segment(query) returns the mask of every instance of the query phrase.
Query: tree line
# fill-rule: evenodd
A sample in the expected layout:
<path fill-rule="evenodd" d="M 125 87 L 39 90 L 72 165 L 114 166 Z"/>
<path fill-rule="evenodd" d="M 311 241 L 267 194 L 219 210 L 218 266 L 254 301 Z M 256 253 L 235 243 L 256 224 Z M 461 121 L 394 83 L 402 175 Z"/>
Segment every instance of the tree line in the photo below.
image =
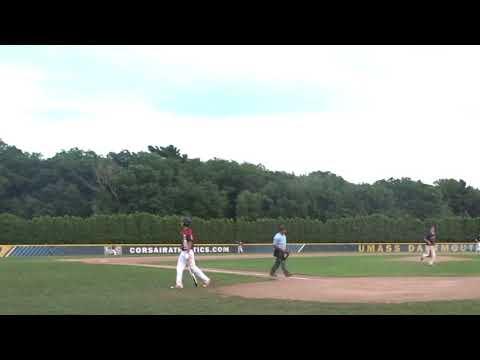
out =
<path fill-rule="evenodd" d="M 328 220 L 324 222 L 316 219 L 290 218 L 248 220 L 244 219 L 209 219 L 193 218 L 197 243 L 222 244 L 234 244 L 240 241 L 247 243 L 270 243 L 279 223 L 285 224 L 288 230 L 289 243 L 320 242 L 326 243 L 335 242 L 421 242 L 425 231 L 431 222 L 437 222 L 441 241 L 457 242 L 466 241 L 471 242 L 480 229 L 480 218 L 463 218 L 425 219 L 424 221 L 407 216 L 394 218 L 383 215 L 371 215 L 367 216 L 349 217 Z M 178 244 L 181 216 L 161 216 L 145 213 L 100 215 L 83 218 L 70 216 L 56 217 L 45 216 L 26 219 L 9 214 L 0 214 L 0 244 L 122 244 Z"/>
<path fill-rule="evenodd" d="M 76 148 L 60 152 L 45 160 L 40 153 L 29 153 L 0 141 L 0 213 L 7 213 L 25 219 L 33 219 L 37 217 L 62 217 L 87 218 L 103 215 L 146 213 L 161 217 L 190 215 L 207 220 L 228 219 L 251 221 L 258 219 L 303 218 L 322 222 L 375 215 L 380 215 L 392 218 L 412 218 L 422 222 L 430 218 L 480 218 L 480 191 L 461 180 L 451 179 L 440 179 L 431 185 L 407 178 L 380 180 L 372 184 L 354 184 L 331 172 L 318 171 L 299 176 L 285 172 L 271 171 L 260 165 L 238 162 L 215 158 L 207 161 L 191 158 L 172 145 L 164 147 L 148 146 L 146 151 L 132 152 L 126 150 L 101 156 L 92 151 L 86 151 Z"/>

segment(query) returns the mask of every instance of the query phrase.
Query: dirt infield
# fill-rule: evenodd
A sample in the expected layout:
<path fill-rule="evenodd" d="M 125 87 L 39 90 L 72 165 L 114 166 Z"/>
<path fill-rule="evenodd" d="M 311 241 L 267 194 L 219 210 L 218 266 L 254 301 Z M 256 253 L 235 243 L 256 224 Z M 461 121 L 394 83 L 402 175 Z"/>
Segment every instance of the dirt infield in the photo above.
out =
<path fill-rule="evenodd" d="M 77 258 L 62 259 L 59 261 L 79 261 L 93 264 L 98 263 L 113 263 L 117 264 L 121 263 L 136 264 L 147 264 L 176 261 L 178 258 L 178 254 L 174 255 L 152 256 L 131 256 L 111 257 Z M 323 253 L 325 252 L 312 252 L 310 253 L 294 253 L 294 257 L 325 257 L 348 256 L 401 256 L 406 258 L 408 255 L 396 253 L 388 253 L 384 254 L 372 253 L 335 252 Z M 197 260 L 236 259 L 274 258 L 273 257 L 272 253 L 263 253 L 259 254 L 244 254 L 240 255 L 236 254 L 199 255 L 195 255 Z"/>
<path fill-rule="evenodd" d="M 68 261 L 81 262 L 89 264 L 114 265 L 134 266 L 145 267 L 157 268 L 164 269 L 176 269 L 176 265 L 163 265 L 157 264 L 159 259 L 158 257 L 154 258 L 144 258 L 144 260 L 151 260 L 149 261 L 132 261 L 133 259 L 142 260 L 137 258 L 112 258 L 108 259 L 96 258 L 72 259 L 63 259 L 58 261 Z M 240 271 L 221 269 L 206 268 L 202 268 L 205 272 L 212 273 L 218 273 L 240 275 L 258 277 L 270 277 L 267 273 L 254 272 L 246 271 Z M 161 257 L 161 259 L 165 260 L 165 257 Z"/>
<path fill-rule="evenodd" d="M 352 277 L 346 278 L 334 277 L 294 276 L 289 278 L 279 277 L 274 281 L 253 282 L 221 287 L 211 289 L 223 296 L 237 296 L 245 298 L 313 301 L 335 303 L 393 303 L 456 300 L 480 299 L 480 277 L 407 277 L 403 278 L 393 277 Z M 159 264 L 159 262 L 169 262 L 176 260 L 177 256 L 162 256 L 160 257 L 134 257 L 65 259 L 61 261 L 78 261 L 91 264 L 137 266 L 167 269 L 175 269 L 174 265 Z M 219 273 L 239 275 L 263 278 L 269 278 L 268 273 L 204 268 L 206 273 Z M 272 255 L 256 254 L 254 255 L 222 255 L 221 258 L 264 258 Z M 467 258 L 448 256 L 438 256 L 437 261 L 460 261 L 471 260 Z M 419 261 L 419 257 L 405 256 L 391 260 L 397 261 Z M 221 256 L 207 256 L 201 256 L 201 259 L 217 259 Z"/>
<path fill-rule="evenodd" d="M 122 264 L 153 264 L 165 262 L 176 262 L 178 258 L 178 255 L 166 256 L 125 256 L 119 257 L 97 258 L 89 258 L 67 259 L 63 259 L 60 261 L 78 261 L 93 264 L 99 263 Z M 196 261 L 201 260 L 225 259 L 258 258 L 270 258 L 273 256 L 270 254 L 252 254 L 246 255 L 247 254 L 243 255 L 195 255 Z"/>
<path fill-rule="evenodd" d="M 480 277 L 420 277 L 398 278 L 389 277 L 381 278 L 376 277 L 348 278 L 326 278 L 313 277 L 306 279 L 284 279 L 280 281 L 249 283 L 230 286 L 217 289 L 222 295 L 239 296 L 244 298 L 297 300 L 339 303 L 393 303 L 455 300 L 480 299 Z"/>
<path fill-rule="evenodd" d="M 435 262 L 438 263 L 454 261 L 472 261 L 472 259 L 467 257 L 453 256 L 437 256 Z M 392 261 L 400 261 L 415 262 L 419 262 L 420 260 L 420 256 L 414 256 L 416 257 L 410 256 L 402 256 L 404 257 L 389 259 Z M 429 258 L 425 258 L 424 261 L 427 262 L 429 261 Z"/>

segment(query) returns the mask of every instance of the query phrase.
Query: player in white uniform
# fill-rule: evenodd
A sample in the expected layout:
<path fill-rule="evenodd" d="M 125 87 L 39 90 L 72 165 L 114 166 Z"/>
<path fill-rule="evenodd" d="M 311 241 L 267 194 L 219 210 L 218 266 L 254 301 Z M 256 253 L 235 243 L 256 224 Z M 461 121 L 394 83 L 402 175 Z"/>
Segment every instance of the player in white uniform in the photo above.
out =
<path fill-rule="evenodd" d="M 239 241 L 241 242 L 238 242 L 237 251 L 238 254 L 243 254 L 244 250 L 243 249 L 243 242 Z"/>
<path fill-rule="evenodd" d="M 181 248 L 181 252 L 178 258 L 176 270 L 177 271 L 175 288 L 183 288 L 183 273 L 186 268 L 190 268 L 194 274 L 200 278 L 203 282 L 203 287 L 206 287 L 210 284 L 210 280 L 203 272 L 195 263 L 193 245 L 194 238 L 192 229 L 191 228 L 191 218 L 185 218 L 183 222 L 183 227 L 181 233 L 182 239 Z"/>
<path fill-rule="evenodd" d="M 480 234 L 479 234 L 475 241 L 476 242 L 476 246 L 475 250 L 476 254 L 480 254 Z"/>
<path fill-rule="evenodd" d="M 421 259 L 422 262 L 426 257 L 430 257 L 429 264 L 429 265 L 433 265 L 435 261 L 436 257 L 436 253 L 435 248 L 437 237 L 436 225 L 432 225 L 428 234 L 424 237 L 424 241 L 426 242 L 426 252 L 422 254 Z"/>

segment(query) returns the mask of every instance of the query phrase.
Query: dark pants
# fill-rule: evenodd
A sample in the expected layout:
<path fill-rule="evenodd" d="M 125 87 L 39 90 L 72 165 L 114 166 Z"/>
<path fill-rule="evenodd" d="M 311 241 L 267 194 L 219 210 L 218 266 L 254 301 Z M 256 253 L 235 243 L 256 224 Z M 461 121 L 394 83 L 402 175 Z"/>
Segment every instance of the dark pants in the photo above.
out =
<path fill-rule="evenodd" d="M 270 272 L 271 275 L 273 275 L 277 270 L 280 266 L 285 275 L 289 275 L 289 273 L 286 267 L 286 260 L 283 252 L 279 251 L 276 249 L 274 253 L 274 255 L 276 258 L 275 262 Z"/>

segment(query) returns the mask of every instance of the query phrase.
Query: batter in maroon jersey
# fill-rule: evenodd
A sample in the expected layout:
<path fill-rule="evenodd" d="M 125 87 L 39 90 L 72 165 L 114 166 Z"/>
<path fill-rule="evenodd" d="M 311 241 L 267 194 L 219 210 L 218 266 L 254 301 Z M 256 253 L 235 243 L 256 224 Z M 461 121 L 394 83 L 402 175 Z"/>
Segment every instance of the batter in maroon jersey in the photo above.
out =
<path fill-rule="evenodd" d="M 182 229 L 180 233 L 181 237 L 181 252 L 178 259 L 176 268 L 177 272 L 176 281 L 176 288 L 183 288 L 183 273 L 186 268 L 190 268 L 196 276 L 198 276 L 203 282 L 203 287 L 207 287 L 211 281 L 195 263 L 193 245 L 194 239 L 194 235 L 191 226 L 192 222 L 190 218 L 184 218 Z"/>

